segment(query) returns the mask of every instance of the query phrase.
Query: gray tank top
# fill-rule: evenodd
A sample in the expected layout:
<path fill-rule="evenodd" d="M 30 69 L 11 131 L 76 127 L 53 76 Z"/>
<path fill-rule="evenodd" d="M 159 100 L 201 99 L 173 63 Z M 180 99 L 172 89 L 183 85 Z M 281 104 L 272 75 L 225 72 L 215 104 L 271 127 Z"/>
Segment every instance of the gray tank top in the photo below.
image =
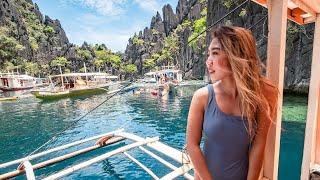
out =
<path fill-rule="evenodd" d="M 204 143 L 203 150 L 204 155 L 207 165 L 214 180 L 247 180 L 249 156 L 249 151 L 250 139 L 247 130 L 247 120 L 242 118 L 241 116 L 237 116 L 229 115 L 220 110 L 217 104 L 214 91 L 212 84 L 210 84 L 206 87 L 208 87 L 209 95 L 207 108 L 205 111 L 203 126 Z"/>

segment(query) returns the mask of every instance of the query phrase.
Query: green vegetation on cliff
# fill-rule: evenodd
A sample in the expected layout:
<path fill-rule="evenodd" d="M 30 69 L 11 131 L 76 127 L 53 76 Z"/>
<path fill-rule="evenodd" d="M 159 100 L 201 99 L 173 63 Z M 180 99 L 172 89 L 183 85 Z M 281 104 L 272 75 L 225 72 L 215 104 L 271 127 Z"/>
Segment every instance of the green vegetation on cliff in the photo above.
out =
<path fill-rule="evenodd" d="M 52 74 L 83 71 L 82 65 L 86 64 L 88 71 L 94 71 L 101 70 L 107 72 L 127 74 L 133 74 L 137 68 L 135 65 L 123 61 L 121 53 L 115 53 L 110 50 L 103 44 L 90 45 L 85 42 L 81 47 L 69 43 L 67 38 L 58 20 L 51 20 L 47 15 L 44 19 L 37 5 L 28 0 L 13 0 L 8 2 L 8 5 L 4 5 L 6 14 L 0 17 L 0 72 L 15 71 L 22 73 L 27 73 L 36 76 L 46 76 Z M 144 42 L 140 39 L 134 39 L 136 45 L 142 45 Z"/>

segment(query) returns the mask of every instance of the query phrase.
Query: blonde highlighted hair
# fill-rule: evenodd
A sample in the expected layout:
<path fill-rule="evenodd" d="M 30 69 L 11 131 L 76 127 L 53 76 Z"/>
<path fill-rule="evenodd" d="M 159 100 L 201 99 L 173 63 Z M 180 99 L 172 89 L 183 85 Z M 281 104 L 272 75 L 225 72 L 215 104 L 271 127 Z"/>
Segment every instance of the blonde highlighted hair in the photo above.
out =
<path fill-rule="evenodd" d="M 226 26 L 222 26 L 212 31 L 212 38 L 217 38 L 221 45 L 222 49 L 226 54 L 235 80 L 238 94 L 240 101 L 240 105 L 242 117 L 246 117 L 248 121 L 248 125 L 247 129 L 251 140 L 253 140 L 258 128 L 258 113 L 262 113 L 266 116 L 272 121 L 271 117 L 271 113 L 268 101 L 265 96 L 263 92 L 264 85 L 267 81 L 262 74 L 262 64 L 257 53 L 256 42 L 252 34 L 249 30 L 239 27 Z"/>

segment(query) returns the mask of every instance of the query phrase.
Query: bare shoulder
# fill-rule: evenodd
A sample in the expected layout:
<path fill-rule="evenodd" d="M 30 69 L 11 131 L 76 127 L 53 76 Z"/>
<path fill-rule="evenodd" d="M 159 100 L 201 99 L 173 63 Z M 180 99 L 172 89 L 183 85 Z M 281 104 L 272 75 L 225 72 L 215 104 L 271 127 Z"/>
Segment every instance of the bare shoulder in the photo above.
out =
<path fill-rule="evenodd" d="M 208 98 L 208 89 L 206 85 L 205 87 L 203 87 L 199 89 L 198 89 L 194 92 L 194 96 L 198 98 Z"/>
<path fill-rule="evenodd" d="M 203 87 L 199 89 L 194 92 L 193 99 L 192 101 L 196 101 L 198 105 L 202 105 L 204 107 L 207 105 L 208 101 L 208 97 L 209 95 L 207 86 L 206 86 L 204 87 Z"/>

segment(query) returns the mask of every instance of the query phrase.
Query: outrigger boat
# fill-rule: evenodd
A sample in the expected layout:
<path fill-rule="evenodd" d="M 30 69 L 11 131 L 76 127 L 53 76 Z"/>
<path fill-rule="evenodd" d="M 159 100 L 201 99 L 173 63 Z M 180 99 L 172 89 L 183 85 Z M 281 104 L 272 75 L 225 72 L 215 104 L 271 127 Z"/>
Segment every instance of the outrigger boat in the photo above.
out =
<path fill-rule="evenodd" d="M 23 75 L 16 73 L 0 73 L 0 90 L 5 91 L 14 91 L 31 89 L 35 87 L 43 85 L 43 84 L 40 78 L 36 78 L 28 75 Z"/>
<path fill-rule="evenodd" d="M 154 95 L 161 95 L 159 96 L 173 92 L 174 88 L 179 85 L 182 81 L 182 71 L 178 69 L 174 66 L 162 66 L 162 68 L 160 71 L 150 72 L 146 73 L 144 78 L 142 81 L 146 83 L 151 83 L 155 82 L 155 84 L 147 85 L 146 84 L 145 88 L 151 88 L 151 94 Z"/>
<path fill-rule="evenodd" d="M 143 138 L 133 134 L 125 132 L 122 128 L 115 131 L 100 135 L 88 138 L 50 149 L 46 151 L 26 157 L 5 163 L 0 164 L 0 169 L 15 165 L 19 165 L 16 170 L 0 175 L 0 179 L 5 179 L 12 178 L 25 173 L 28 180 L 36 179 L 34 171 L 41 168 L 64 161 L 71 158 L 94 150 L 99 148 L 125 140 L 132 143 L 127 143 L 123 146 L 113 150 L 106 152 L 103 154 L 88 160 L 64 169 L 59 172 L 52 173 L 47 177 L 43 178 L 46 180 L 53 179 L 60 179 L 67 175 L 79 170 L 83 169 L 95 163 L 102 161 L 119 154 L 123 154 L 149 174 L 154 179 L 173 179 L 177 177 L 182 176 L 187 179 L 193 179 L 193 176 L 188 173 L 193 168 L 188 155 L 180 151 L 160 142 L 159 137 L 147 138 Z M 160 178 L 150 169 L 127 152 L 135 148 L 139 148 L 143 152 L 152 157 L 173 171 Z M 86 143 L 97 139 L 96 143 L 91 146 L 47 160 L 33 164 L 30 161 L 44 156 L 48 154 Z M 165 156 L 179 163 L 178 167 L 165 160 L 162 156 Z"/>
<path fill-rule="evenodd" d="M 32 93 L 37 98 L 45 100 L 51 100 L 69 97 L 81 96 L 82 95 L 99 94 L 104 93 L 110 90 L 114 90 L 112 86 L 119 86 L 119 84 L 116 80 L 119 78 L 116 76 L 112 76 L 106 73 L 67 73 L 69 74 L 64 74 L 49 76 L 50 83 L 49 87 L 36 90 L 33 90 Z"/>
<path fill-rule="evenodd" d="M 149 72 L 145 74 L 144 75 L 144 79 L 143 77 L 142 82 L 147 83 L 156 83 L 157 81 L 157 72 L 153 72 L 151 71 Z"/>

